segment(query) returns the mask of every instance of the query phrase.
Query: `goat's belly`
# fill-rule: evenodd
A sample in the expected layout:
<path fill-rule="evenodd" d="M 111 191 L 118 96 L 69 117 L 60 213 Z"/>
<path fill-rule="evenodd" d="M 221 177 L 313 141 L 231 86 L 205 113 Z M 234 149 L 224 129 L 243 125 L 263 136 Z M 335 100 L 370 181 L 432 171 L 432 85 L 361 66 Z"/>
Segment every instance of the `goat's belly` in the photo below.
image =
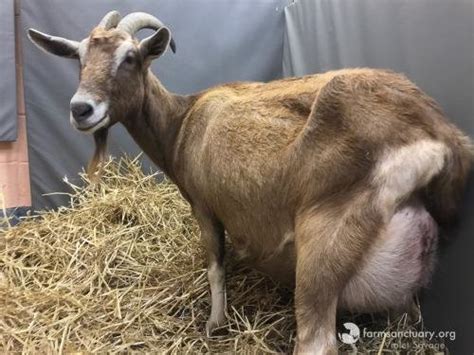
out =
<path fill-rule="evenodd" d="M 230 235 L 233 246 L 239 258 L 251 267 L 266 274 L 276 281 L 287 287 L 293 287 L 295 280 L 296 259 L 293 238 L 286 238 L 282 235 L 282 240 L 276 245 L 272 245 L 273 249 L 265 248 L 266 252 L 262 254 L 262 249 L 260 246 L 246 245 L 243 247 L 239 245 L 238 241 Z"/>
<path fill-rule="evenodd" d="M 278 254 L 274 255 L 270 258 L 262 260 L 255 264 L 254 267 L 258 270 L 269 275 L 273 279 L 278 282 L 287 287 L 293 287 L 295 282 L 296 259 L 295 255 L 294 244 L 292 243 L 286 246 L 284 250 L 279 251 Z"/>
<path fill-rule="evenodd" d="M 343 290 L 339 300 L 339 308 L 352 311 L 365 312 L 372 312 L 390 309 L 402 309 L 409 306 L 415 292 L 429 283 L 434 267 L 436 256 L 438 233 L 436 222 L 421 204 L 411 203 L 400 209 L 381 232 L 370 251 L 366 255 L 362 267 L 349 281 Z M 282 236 L 280 244 L 263 256 L 259 245 L 255 246 L 239 242 L 239 238 L 235 238 L 231 236 L 235 249 L 247 262 L 252 267 L 267 274 L 275 280 L 289 287 L 294 286 L 296 261 L 294 240 Z M 253 238 L 246 238 L 247 242 Z"/>
<path fill-rule="evenodd" d="M 436 223 L 424 207 L 418 204 L 411 204 L 400 209 L 393 217 L 373 247 L 359 272 L 353 276 L 343 291 L 339 304 L 340 308 L 355 311 L 376 311 L 388 309 L 401 309 L 409 305 L 415 292 L 421 287 L 425 286 L 429 283 L 434 267 L 437 245 L 438 233 Z"/>

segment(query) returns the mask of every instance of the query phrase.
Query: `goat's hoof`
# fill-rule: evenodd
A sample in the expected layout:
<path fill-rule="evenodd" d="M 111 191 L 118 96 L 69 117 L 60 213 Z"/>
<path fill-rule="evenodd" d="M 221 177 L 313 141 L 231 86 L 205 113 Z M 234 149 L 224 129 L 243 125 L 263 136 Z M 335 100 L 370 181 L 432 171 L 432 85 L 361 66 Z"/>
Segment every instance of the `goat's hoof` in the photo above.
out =
<path fill-rule="evenodd" d="M 225 323 L 225 319 L 223 319 L 219 321 L 209 319 L 206 324 L 206 335 L 208 338 L 212 336 L 213 331 L 221 326 Z"/>
<path fill-rule="evenodd" d="M 216 322 L 209 320 L 208 320 L 206 324 L 206 335 L 208 338 L 211 337 L 213 330 L 217 328 L 219 326 Z"/>

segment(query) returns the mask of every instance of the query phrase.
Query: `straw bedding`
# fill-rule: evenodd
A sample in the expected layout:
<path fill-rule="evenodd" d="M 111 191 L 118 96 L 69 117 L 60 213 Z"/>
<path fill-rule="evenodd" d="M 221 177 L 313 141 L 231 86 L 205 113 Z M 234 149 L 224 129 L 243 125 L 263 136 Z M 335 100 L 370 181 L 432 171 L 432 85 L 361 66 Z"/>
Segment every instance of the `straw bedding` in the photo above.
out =
<path fill-rule="evenodd" d="M 49 353 L 93 352 L 167 352 L 171 353 L 194 352 L 290 352 L 294 344 L 295 328 L 291 292 L 280 287 L 264 276 L 241 265 L 229 250 L 227 270 L 228 323 L 209 339 L 205 337 L 204 327 L 210 308 L 204 253 L 200 243 L 198 229 L 187 204 L 173 185 L 166 181 L 159 183 L 156 174 L 144 174 L 137 159 L 124 158 L 118 161 L 109 160 L 105 166 L 101 183 L 93 188 L 83 174 L 84 183 L 79 186 L 69 183 L 72 189 L 70 206 L 28 217 L 17 226 L 0 230 L 0 352 Z M 385 339 L 361 339 L 356 346 L 377 353 L 388 353 L 391 343 Z M 422 323 L 409 324 L 403 317 L 387 326 L 393 328 L 418 329 Z"/>

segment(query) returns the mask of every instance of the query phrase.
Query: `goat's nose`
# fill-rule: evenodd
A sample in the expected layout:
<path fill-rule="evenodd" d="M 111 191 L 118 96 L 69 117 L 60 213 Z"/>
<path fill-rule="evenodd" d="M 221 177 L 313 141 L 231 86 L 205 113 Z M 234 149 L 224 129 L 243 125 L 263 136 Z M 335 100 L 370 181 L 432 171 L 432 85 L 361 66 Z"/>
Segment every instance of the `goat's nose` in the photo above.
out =
<path fill-rule="evenodd" d="M 94 110 L 92 105 L 89 104 L 84 102 L 73 102 L 75 103 L 71 103 L 70 107 L 72 115 L 77 122 L 80 122 L 85 120 L 92 115 Z"/>

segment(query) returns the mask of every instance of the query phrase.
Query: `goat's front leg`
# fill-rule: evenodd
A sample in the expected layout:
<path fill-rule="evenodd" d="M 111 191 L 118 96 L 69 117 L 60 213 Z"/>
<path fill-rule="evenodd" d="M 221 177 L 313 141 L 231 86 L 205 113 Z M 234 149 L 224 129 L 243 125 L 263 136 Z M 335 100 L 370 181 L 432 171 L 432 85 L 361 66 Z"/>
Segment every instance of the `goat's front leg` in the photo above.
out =
<path fill-rule="evenodd" d="M 206 249 L 208 262 L 208 280 L 210 285 L 211 297 L 211 313 L 206 325 L 206 334 L 209 337 L 214 329 L 224 324 L 225 320 L 226 297 L 225 284 L 224 255 L 225 248 L 224 247 L 225 235 L 223 226 L 216 218 L 200 209 L 195 209 L 194 213 L 200 228 L 202 240 Z"/>

